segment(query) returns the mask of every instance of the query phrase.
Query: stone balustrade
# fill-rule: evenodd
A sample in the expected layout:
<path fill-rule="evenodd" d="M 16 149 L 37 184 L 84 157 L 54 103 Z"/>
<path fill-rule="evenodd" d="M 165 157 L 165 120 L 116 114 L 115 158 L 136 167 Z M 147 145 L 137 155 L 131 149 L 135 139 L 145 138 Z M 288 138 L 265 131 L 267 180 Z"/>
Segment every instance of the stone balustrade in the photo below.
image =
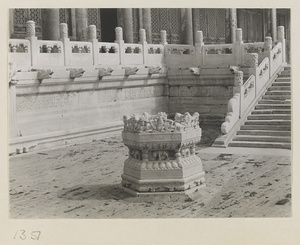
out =
<path fill-rule="evenodd" d="M 188 45 L 167 44 L 165 31 L 161 31 L 161 44 L 148 44 L 145 39 L 145 30 L 140 31 L 141 42 L 137 44 L 129 43 L 124 43 L 121 26 L 116 28 L 116 39 L 115 43 L 99 42 L 95 37 L 95 26 L 89 26 L 88 42 L 72 41 L 68 38 L 67 24 L 60 24 L 60 41 L 37 40 L 34 31 L 34 22 L 28 21 L 27 39 L 9 39 L 9 62 L 15 65 L 19 81 L 17 85 L 10 86 L 11 96 L 11 102 L 17 109 L 11 110 L 11 121 L 18 122 L 14 130 L 12 144 L 17 145 L 36 134 L 41 142 L 49 127 L 52 135 L 63 134 L 68 131 L 65 127 L 70 127 L 82 133 L 82 127 L 93 127 L 100 122 L 102 126 L 109 122 L 119 122 L 119 118 L 115 117 L 121 105 L 122 110 L 133 107 L 132 101 L 137 101 L 136 108 L 143 108 L 148 111 L 155 105 L 159 104 L 162 109 L 167 110 L 171 113 L 182 110 L 199 111 L 203 119 L 212 124 L 216 117 L 221 122 L 226 114 L 226 122 L 222 127 L 222 131 L 225 135 L 231 132 L 262 92 L 271 78 L 275 76 L 285 61 L 284 30 L 280 27 L 278 42 L 275 46 L 270 38 L 266 38 L 265 42 L 250 44 L 243 43 L 241 36 L 243 31 L 239 29 L 237 41 L 231 44 L 204 45 L 203 40 L 203 35 L 201 31 L 197 32 L 196 45 Z M 45 110 L 51 114 L 51 119 L 44 124 L 39 124 L 30 120 L 41 115 L 40 110 Z M 37 108 L 35 101 L 40 101 L 42 106 Z M 104 111 L 108 117 L 99 117 Z M 22 139 L 16 136 L 22 131 Z M 80 112 L 78 112 L 78 106 L 82 106 Z M 211 114 L 217 115 L 211 120 Z M 251 79 L 246 81 L 243 77 Z M 90 106 L 91 110 L 85 110 Z M 56 111 L 50 108 L 55 107 Z"/>
<path fill-rule="evenodd" d="M 96 38 L 96 26 L 92 25 L 88 27 L 88 42 L 69 41 L 67 27 L 65 23 L 60 23 L 60 41 L 37 40 L 34 30 L 34 22 L 28 20 L 27 27 L 28 41 L 24 40 L 9 40 L 10 60 L 17 63 L 21 66 L 28 66 L 29 62 L 25 57 L 31 54 L 31 66 L 75 66 L 124 65 L 165 65 L 169 67 L 178 67 L 182 68 L 197 67 L 205 65 L 216 66 L 228 65 L 245 66 L 249 66 L 248 57 L 248 53 L 257 53 L 259 63 L 266 57 L 271 55 L 272 46 L 272 37 L 266 37 L 265 42 L 251 43 L 243 43 L 242 38 L 242 29 L 237 29 L 236 34 L 236 41 L 232 44 L 221 44 L 207 45 L 203 43 L 203 34 L 201 31 L 197 32 L 195 45 L 183 45 L 167 44 L 165 31 L 161 31 L 161 44 L 148 44 L 145 37 L 147 33 L 142 28 L 139 33 L 140 39 L 140 44 L 124 43 L 123 36 L 123 31 L 121 27 L 116 27 L 116 39 L 115 43 L 98 42 Z M 276 54 L 272 54 L 275 57 L 280 56 L 281 61 L 285 63 L 285 50 L 284 27 L 278 27 L 278 39 L 281 44 L 281 55 L 276 48 Z M 16 56 L 24 57 L 19 60 L 15 57 L 18 52 L 23 54 Z M 271 63 L 271 71 L 275 71 L 273 69 Z M 278 64 L 273 68 L 276 70 Z M 24 52 L 19 50 L 24 49 Z"/>

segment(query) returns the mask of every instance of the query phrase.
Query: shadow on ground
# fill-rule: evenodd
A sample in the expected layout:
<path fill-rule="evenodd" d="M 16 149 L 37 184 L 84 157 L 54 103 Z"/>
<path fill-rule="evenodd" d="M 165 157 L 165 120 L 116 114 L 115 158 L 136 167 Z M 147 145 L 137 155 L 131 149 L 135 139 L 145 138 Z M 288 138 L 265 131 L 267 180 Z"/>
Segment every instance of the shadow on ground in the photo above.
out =
<path fill-rule="evenodd" d="M 120 184 L 112 184 L 114 185 L 107 184 L 103 184 L 101 185 L 93 185 L 75 186 L 71 188 L 63 188 L 60 192 L 59 190 L 58 197 L 61 198 L 71 200 L 110 200 L 114 199 L 115 200 L 126 199 L 130 197 L 128 194 L 123 191 Z"/>

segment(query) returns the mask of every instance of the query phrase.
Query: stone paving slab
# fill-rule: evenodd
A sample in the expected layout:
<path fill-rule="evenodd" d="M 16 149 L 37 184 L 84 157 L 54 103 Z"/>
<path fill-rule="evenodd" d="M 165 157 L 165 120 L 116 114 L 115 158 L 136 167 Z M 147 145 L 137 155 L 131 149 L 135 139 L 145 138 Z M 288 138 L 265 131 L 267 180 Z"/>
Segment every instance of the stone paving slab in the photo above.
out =
<path fill-rule="evenodd" d="M 242 151 L 235 148 L 235 152 L 222 148 L 215 149 L 206 147 L 207 144 L 200 144 L 196 152 L 202 160 L 205 173 L 207 187 L 200 190 L 195 200 L 189 199 L 178 201 L 152 200 L 145 202 L 141 202 L 122 191 L 120 184 L 124 161 L 128 156 L 128 149 L 123 145 L 121 135 L 110 138 L 99 140 L 84 144 L 14 156 L 10 157 L 10 212 L 11 218 L 126 218 L 184 218 L 229 217 L 291 217 L 291 151 L 282 151 L 280 155 L 276 148 L 277 155 L 265 149 L 258 154 L 254 149 L 247 148 Z M 206 143 L 210 140 L 206 138 Z"/>

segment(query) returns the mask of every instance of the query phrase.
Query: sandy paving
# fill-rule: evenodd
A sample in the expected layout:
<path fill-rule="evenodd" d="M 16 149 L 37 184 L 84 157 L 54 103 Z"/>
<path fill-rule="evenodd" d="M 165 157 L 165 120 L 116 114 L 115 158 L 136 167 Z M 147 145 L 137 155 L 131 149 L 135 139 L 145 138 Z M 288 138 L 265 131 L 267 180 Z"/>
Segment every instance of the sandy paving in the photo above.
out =
<path fill-rule="evenodd" d="M 120 187 L 121 177 L 124 161 L 128 156 L 128 150 L 123 144 L 120 136 L 112 137 L 87 143 L 61 148 L 12 156 L 10 160 L 10 210 L 11 218 L 178 218 L 182 217 L 191 218 L 214 217 L 289 217 L 291 213 L 291 171 L 290 156 L 271 155 L 237 154 L 202 153 L 201 149 L 208 147 L 219 132 L 207 128 L 197 149 L 197 154 L 202 159 L 207 186 L 199 191 L 196 199 L 185 198 L 177 201 L 165 199 L 155 200 L 147 199 L 147 201 L 137 199 L 124 193 Z"/>

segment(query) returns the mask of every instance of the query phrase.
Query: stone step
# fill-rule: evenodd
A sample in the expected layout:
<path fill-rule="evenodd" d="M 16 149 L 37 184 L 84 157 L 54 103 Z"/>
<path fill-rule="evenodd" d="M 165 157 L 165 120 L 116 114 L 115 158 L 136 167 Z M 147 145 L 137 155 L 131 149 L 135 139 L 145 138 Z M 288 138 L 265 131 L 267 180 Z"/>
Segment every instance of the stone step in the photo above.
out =
<path fill-rule="evenodd" d="M 285 67 L 284 65 L 284 70 L 291 70 L 291 66 L 290 65 L 286 65 Z"/>
<path fill-rule="evenodd" d="M 272 125 L 276 125 L 280 126 L 283 125 L 287 125 L 291 126 L 291 120 L 285 120 L 276 119 L 272 120 L 249 120 L 245 121 L 245 125 L 267 125 L 271 126 Z"/>
<path fill-rule="evenodd" d="M 291 114 L 291 110 L 289 109 L 267 109 L 257 110 L 258 109 L 254 110 L 250 113 L 253 114 Z"/>
<path fill-rule="evenodd" d="M 276 100 L 268 99 L 270 100 L 264 99 L 260 99 L 262 100 L 258 101 L 258 104 L 289 104 L 291 103 L 290 99 L 280 100 Z"/>
<path fill-rule="evenodd" d="M 241 125 L 241 130 L 261 130 L 278 131 L 291 131 L 291 125 Z"/>
<path fill-rule="evenodd" d="M 249 120 L 272 120 L 276 119 L 285 120 L 291 120 L 291 115 L 285 114 L 258 114 L 254 115 L 250 115 L 246 118 Z"/>
<path fill-rule="evenodd" d="M 279 77 L 290 77 L 291 76 L 290 71 L 284 71 L 286 72 L 282 72 L 282 73 L 277 76 Z"/>
<path fill-rule="evenodd" d="M 291 95 L 291 91 L 285 91 L 279 90 L 276 90 L 272 91 L 268 91 L 264 94 L 269 95 Z"/>
<path fill-rule="evenodd" d="M 237 133 L 237 135 L 253 135 L 270 136 L 291 136 L 291 131 L 285 131 L 261 130 L 239 130 Z"/>
<path fill-rule="evenodd" d="M 281 90 L 286 90 L 291 91 L 291 86 L 277 86 L 277 84 L 275 85 L 273 84 L 272 86 L 268 88 L 268 91 Z"/>
<path fill-rule="evenodd" d="M 277 77 L 274 82 L 291 82 L 291 77 Z"/>
<path fill-rule="evenodd" d="M 289 81 L 273 81 L 275 82 L 271 85 L 274 86 L 291 86 L 291 82 Z"/>
<path fill-rule="evenodd" d="M 281 76 L 290 76 L 291 74 L 291 70 L 284 70 L 278 75 Z"/>
<path fill-rule="evenodd" d="M 233 141 L 245 141 L 268 142 L 282 142 L 291 143 L 291 137 L 287 136 L 270 136 L 252 135 L 239 135 L 234 138 Z"/>
<path fill-rule="evenodd" d="M 289 104 L 257 104 L 255 107 L 255 109 L 291 109 L 291 105 Z"/>
<path fill-rule="evenodd" d="M 291 99 L 291 95 L 264 95 L 263 94 L 262 99 L 266 99 L 279 100 Z"/>
<path fill-rule="evenodd" d="M 287 149 L 291 149 L 291 143 L 272 142 L 258 142 L 254 141 L 249 142 L 241 141 L 233 141 L 227 146 L 232 147 L 246 147 L 263 148 L 278 148 Z"/>

